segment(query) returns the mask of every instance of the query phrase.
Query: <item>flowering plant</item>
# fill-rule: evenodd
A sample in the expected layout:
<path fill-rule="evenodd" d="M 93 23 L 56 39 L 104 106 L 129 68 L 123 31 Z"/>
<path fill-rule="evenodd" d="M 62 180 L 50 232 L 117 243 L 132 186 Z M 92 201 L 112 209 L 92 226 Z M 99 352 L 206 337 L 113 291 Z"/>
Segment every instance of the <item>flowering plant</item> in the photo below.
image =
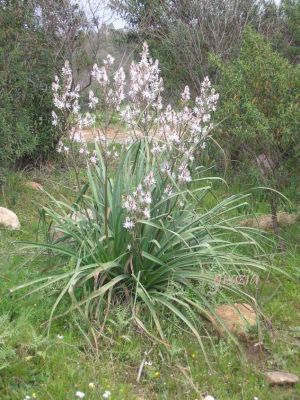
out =
<path fill-rule="evenodd" d="M 53 124 L 60 125 L 59 113 L 70 113 L 69 118 L 76 122 L 70 136 L 79 145 L 78 154 L 87 157 L 88 190 L 82 192 L 77 201 L 70 205 L 52 199 L 54 205 L 44 210 L 53 219 L 56 231 L 61 233 L 49 244 L 32 243 L 31 247 L 48 248 L 65 259 L 72 266 L 67 271 L 58 266 L 57 274 L 45 278 L 44 287 L 59 281 L 64 282 L 64 286 L 53 307 L 50 320 L 62 298 L 69 295 L 71 299 L 70 311 L 76 310 L 85 318 L 98 322 L 93 328 L 100 336 L 110 309 L 117 304 L 126 304 L 130 308 L 132 321 L 150 336 L 166 343 L 163 319 L 171 313 L 187 326 L 205 351 L 197 325 L 199 321 L 198 314 L 214 313 L 208 294 L 215 285 L 216 271 L 228 275 L 245 274 L 248 270 L 265 269 L 256 258 L 242 255 L 240 248 L 252 246 L 256 254 L 260 247 L 255 240 L 256 231 L 234 224 L 237 219 L 233 214 L 234 210 L 246 206 L 246 195 L 237 195 L 226 198 L 209 208 L 205 206 L 206 197 L 211 194 L 211 181 L 219 178 L 205 177 L 205 168 L 199 166 L 198 158 L 204 148 L 212 130 L 211 113 L 215 110 L 218 97 L 207 78 L 203 82 L 200 95 L 192 101 L 189 88 L 185 88 L 181 96 L 181 107 L 176 109 L 163 103 L 163 82 L 160 76 L 158 62 L 151 59 L 147 45 L 144 44 L 140 62 L 131 64 L 129 82 L 125 77 L 123 69 L 112 70 L 114 60 L 109 55 L 101 67 L 94 65 L 92 73 L 99 95 L 89 90 L 88 112 L 81 113 L 78 100 L 79 87 L 72 88 L 72 75 L 67 63 L 62 72 L 62 78 L 56 78 L 53 87 L 55 105 L 57 109 L 53 115 Z M 127 125 L 132 141 L 122 145 L 119 155 L 113 158 L 107 132 L 114 113 L 118 113 Z M 80 140 L 83 126 L 94 124 L 96 109 L 105 110 L 105 117 L 99 128 L 95 129 L 96 143 L 94 153 L 90 154 L 84 141 Z M 243 294 L 239 286 L 226 287 L 234 294 Z M 61 141 L 58 150 L 68 155 L 66 145 Z"/>

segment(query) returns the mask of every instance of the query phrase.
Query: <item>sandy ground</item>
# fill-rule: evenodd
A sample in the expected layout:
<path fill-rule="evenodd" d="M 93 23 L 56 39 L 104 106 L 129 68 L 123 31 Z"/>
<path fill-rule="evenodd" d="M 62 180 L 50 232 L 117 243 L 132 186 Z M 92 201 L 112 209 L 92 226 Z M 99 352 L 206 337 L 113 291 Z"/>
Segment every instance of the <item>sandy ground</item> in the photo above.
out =
<path fill-rule="evenodd" d="M 129 138 L 128 133 L 125 129 L 119 128 L 112 128 L 110 127 L 107 131 L 106 135 L 108 140 L 111 142 L 124 143 Z M 82 135 L 84 139 L 88 142 L 92 142 L 96 139 L 98 135 L 103 136 L 103 132 L 101 130 L 93 128 L 82 129 Z"/>

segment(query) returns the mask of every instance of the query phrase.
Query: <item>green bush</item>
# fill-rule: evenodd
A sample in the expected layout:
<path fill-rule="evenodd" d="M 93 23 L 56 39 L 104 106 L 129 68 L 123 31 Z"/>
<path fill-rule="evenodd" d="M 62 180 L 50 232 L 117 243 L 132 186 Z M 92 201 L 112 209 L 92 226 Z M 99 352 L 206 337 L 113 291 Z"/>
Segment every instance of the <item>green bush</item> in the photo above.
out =
<path fill-rule="evenodd" d="M 0 89 L 1 102 L 0 107 L 0 165 L 13 166 L 30 161 L 36 161 L 49 155 L 57 142 L 57 134 L 51 125 L 52 96 L 51 91 L 51 82 L 56 67 L 53 51 L 46 39 L 45 33 L 35 15 L 35 8 L 22 1 L 15 1 L 0 6 L 0 78 L 1 82 Z"/>
<path fill-rule="evenodd" d="M 256 178 L 259 184 L 270 187 L 281 192 L 291 183 L 290 178 L 294 171 L 295 165 L 299 165 L 299 123 L 300 119 L 299 104 L 300 69 L 289 62 L 273 50 L 269 42 L 262 36 L 256 33 L 251 29 L 246 29 L 242 48 L 238 58 L 226 64 L 219 60 L 215 60 L 219 68 L 219 84 L 218 88 L 221 94 L 221 102 L 218 114 L 219 119 L 222 123 L 217 135 L 217 139 L 232 161 L 243 168 L 247 165 L 247 171 L 252 168 L 256 171 Z M 278 196 L 269 191 L 269 199 L 272 213 L 274 217 L 274 231 L 278 233 L 276 218 L 278 203 Z"/>

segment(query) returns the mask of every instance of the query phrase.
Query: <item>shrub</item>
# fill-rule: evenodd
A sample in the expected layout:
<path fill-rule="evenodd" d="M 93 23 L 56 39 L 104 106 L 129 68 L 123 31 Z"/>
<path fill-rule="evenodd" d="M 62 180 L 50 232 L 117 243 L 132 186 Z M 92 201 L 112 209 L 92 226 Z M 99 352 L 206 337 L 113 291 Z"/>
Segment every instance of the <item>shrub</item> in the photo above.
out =
<path fill-rule="evenodd" d="M 97 99 L 93 93 L 89 93 L 89 105 L 92 110 L 99 106 L 107 111 L 107 122 L 116 111 L 127 121 L 134 142 L 123 146 L 120 153 L 112 153 L 106 135 L 108 124 L 103 122 L 102 131 L 92 158 L 86 144 L 82 142 L 80 128 L 87 121 L 94 121 L 90 113 L 80 114 L 77 92 L 71 91 L 71 71 L 67 63 L 63 70 L 62 79 L 57 77 L 53 86 L 56 111 L 53 115 L 55 126 L 60 124 L 60 113 L 64 113 L 65 105 L 73 111 L 72 116 L 78 123 L 71 135 L 88 161 L 87 171 L 88 181 L 75 202 L 69 204 L 51 198 L 52 206 L 44 209 L 47 216 L 51 218 L 56 233 L 53 242 L 26 244 L 44 251 L 49 250 L 63 259 L 53 274 L 21 286 L 38 285 L 33 291 L 58 283 L 63 287 L 53 306 L 50 322 L 60 303 L 66 296 L 70 297 L 69 309 L 60 315 L 77 310 L 84 321 L 96 321 L 93 328 L 100 336 L 111 309 L 121 304 L 130 310 L 132 321 L 153 339 L 167 343 L 164 320 L 173 317 L 191 331 L 205 351 L 199 331 L 199 316 L 213 313 L 214 298 L 208 294 L 215 288 L 215 274 L 234 275 L 266 268 L 256 257 L 261 249 L 255 238 L 260 232 L 238 225 L 235 210 L 246 205 L 246 195 L 236 195 L 222 200 L 209 207 L 205 205 L 207 196 L 211 195 L 211 182 L 218 178 L 206 178 L 204 168 L 196 164 L 199 154 L 203 152 L 211 129 L 211 114 L 215 109 L 218 96 L 211 87 L 208 78 L 203 82 L 200 94 L 192 104 L 188 86 L 181 95 L 182 108 L 176 111 L 169 105 L 165 107 L 162 101 L 163 82 L 160 77 L 158 64 L 149 58 L 148 47 L 144 45 L 140 63 L 132 63 L 126 98 L 124 93 L 125 79 L 122 68 L 112 72 L 113 59 L 109 55 L 101 68 L 94 66 L 92 76 L 101 88 L 102 95 Z M 245 296 L 255 304 L 254 298 L 237 287 L 225 284 L 221 296 L 227 291 L 234 297 Z M 71 150 L 61 141 L 59 151 L 69 156 Z"/>
<path fill-rule="evenodd" d="M 31 161 L 35 162 L 47 158 L 54 151 L 59 138 L 56 130 L 51 123 L 52 100 L 51 85 L 56 69 L 61 66 L 61 57 L 65 60 L 65 54 L 69 50 L 68 46 L 73 49 L 79 37 L 81 15 L 75 6 L 70 5 L 69 1 L 61 2 L 56 0 L 45 2 L 33 0 L 28 1 L 18 0 L 14 1 L 6 0 L 0 0 L 0 77 L 1 81 L 0 90 L 1 101 L 0 108 L 0 165 L 9 167 L 21 165 Z M 72 27 L 61 40 L 61 36 L 71 23 Z"/>
<path fill-rule="evenodd" d="M 229 156 L 234 159 L 256 169 L 260 185 L 271 187 L 280 192 L 288 185 L 290 172 L 299 158 L 299 145 L 298 141 L 299 121 L 299 85 L 300 81 L 299 68 L 292 65 L 285 59 L 275 52 L 265 38 L 248 28 L 245 33 L 242 49 L 238 58 L 227 64 L 218 61 L 220 73 L 219 89 L 222 93 L 221 105 L 219 109 L 219 118 L 222 122 L 222 127 L 219 131 L 218 140 Z M 274 219 L 274 231 L 278 233 L 277 217 L 278 197 L 276 193 L 269 191 L 269 199 Z"/>
<path fill-rule="evenodd" d="M 0 7 L 0 18 L 1 22 L 0 35 L 1 48 L 0 53 L 2 67 L 0 72 L 1 86 L 0 129 L 0 164 L 5 165 L 13 165 L 19 161 L 30 157 L 34 158 L 48 151 L 55 137 L 55 131 L 51 125 L 51 92 L 49 88 L 51 84 L 51 77 L 55 69 L 50 48 L 44 45 L 46 41 L 43 35 L 42 29 L 35 24 L 33 10 L 20 2 L 11 3 Z"/>

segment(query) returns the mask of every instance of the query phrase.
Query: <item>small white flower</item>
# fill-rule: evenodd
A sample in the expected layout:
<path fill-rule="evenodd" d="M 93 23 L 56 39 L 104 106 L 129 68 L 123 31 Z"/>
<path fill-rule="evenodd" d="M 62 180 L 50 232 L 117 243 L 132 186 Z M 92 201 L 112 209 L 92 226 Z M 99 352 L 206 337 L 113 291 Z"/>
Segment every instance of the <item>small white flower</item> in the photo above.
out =
<path fill-rule="evenodd" d="M 164 194 L 168 197 L 172 195 L 173 194 L 173 190 L 171 185 L 168 184 L 164 190 Z"/>
<path fill-rule="evenodd" d="M 109 54 L 108 53 L 107 59 L 102 62 L 105 64 L 113 65 L 115 59 Z"/>
<path fill-rule="evenodd" d="M 52 112 L 52 124 L 53 126 L 57 126 L 58 124 L 58 118 L 57 114 L 53 111 Z"/>
<path fill-rule="evenodd" d="M 181 95 L 182 100 L 186 101 L 190 100 L 190 90 L 188 86 L 185 86 L 183 93 Z"/>
<path fill-rule="evenodd" d="M 57 337 L 57 339 L 61 340 L 65 337 L 62 335 L 58 334 Z"/>
<path fill-rule="evenodd" d="M 80 391 L 76 391 L 75 396 L 81 399 L 83 399 L 85 397 L 85 393 L 84 393 Z"/>
<path fill-rule="evenodd" d="M 206 395 L 204 398 L 204 400 L 215 400 L 215 398 L 214 397 L 210 395 Z"/>
<path fill-rule="evenodd" d="M 102 397 L 105 399 L 107 399 L 111 396 L 111 392 L 107 390 L 103 393 Z"/>
<path fill-rule="evenodd" d="M 143 216 L 144 214 L 145 218 L 150 219 L 151 215 L 150 214 L 150 210 L 147 208 L 146 207 L 143 211 Z"/>
<path fill-rule="evenodd" d="M 88 104 L 89 108 L 94 109 L 98 103 L 99 101 L 99 99 L 95 96 L 93 91 L 91 89 L 89 92 L 89 102 Z"/>
<path fill-rule="evenodd" d="M 145 194 L 144 198 L 144 202 L 147 204 L 151 204 L 152 200 L 151 193 L 149 192 Z"/>
<path fill-rule="evenodd" d="M 130 229 L 134 228 L 135 225 L 134 221 L 133 221 L 128 217 L 126 217 L 124 224 L 123 222 L 123 227 L 126 229 L 130 230 Z"/>
<path fill-rule="evenodd" d="M 153 171 L 152 170 L 144 180 L 144 184 L 149 187 L 153 186 L 153 184 L 154 186 L 156 182 L 155 180 Z"/>
<path fill-rule="evenodd" d="M 194 29 L 196 27 L 198 23 L 198 19 L 197 18 L 193 18 L 190 22 L 190 24 Z"/>
<path fill-rule="evenodd" d="M 94 155 L 90 158 L 90 161 L 94 164 L 98 163 L 97 162 L 97 157 L 98 156 Z"/>

